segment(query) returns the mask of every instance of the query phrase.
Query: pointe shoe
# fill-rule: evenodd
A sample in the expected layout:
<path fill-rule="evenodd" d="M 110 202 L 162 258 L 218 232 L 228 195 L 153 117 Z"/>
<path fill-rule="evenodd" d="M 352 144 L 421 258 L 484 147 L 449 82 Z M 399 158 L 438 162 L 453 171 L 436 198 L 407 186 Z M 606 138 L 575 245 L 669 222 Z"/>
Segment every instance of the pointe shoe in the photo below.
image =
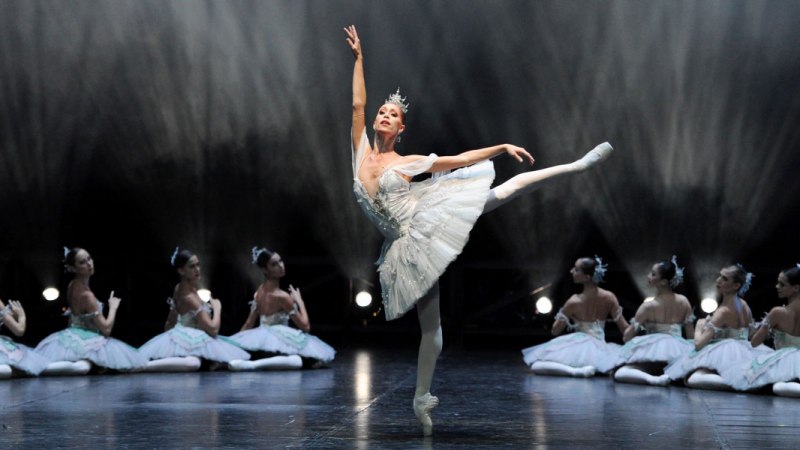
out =
<path fill-rule="evenodd" d="M 603 161 L 608 158 L 614 149 L 608 142 L 605 142 L 600 144 L 588 152 L 580 159 L 573 163 L 579 171 L 586 170 Z"/>
<path fill-rule="evenodd" d="M 432 432 L 432 420 L 430 414 L 433 408 L 434 408 L 438 405 L 439 401 L 437 397 L 433 396 L 429 393 L 414 398 L 413 405 L 414 412 L 421 424 L 423 429 L 423 436 L 431 436 Z"/>
<path fill-rule="evenodd" d="M 666 374 L 662 374 L 662 375 L 655 377 L 648 383 L 654 386 L 665 386 L 669 385 L 670 381 L 669 377 Z"/>

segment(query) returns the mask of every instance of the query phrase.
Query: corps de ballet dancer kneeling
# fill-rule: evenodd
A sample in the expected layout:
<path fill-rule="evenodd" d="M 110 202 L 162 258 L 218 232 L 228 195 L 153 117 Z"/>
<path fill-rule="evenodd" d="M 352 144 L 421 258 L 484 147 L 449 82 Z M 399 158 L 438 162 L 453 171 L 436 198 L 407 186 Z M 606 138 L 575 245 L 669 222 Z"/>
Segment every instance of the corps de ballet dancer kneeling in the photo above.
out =
<path fill-rule="evenodd" d="M 751 311 L 747 303 L 741 298 L 750 288 L 752 277 L 740 264 L 722 267 L 716 281 L 716 288 L 722 299 L 720 305 L 710 318 L 697 320 L 694 339 L 695 349 L 669 364 L 663 372 L 672 380 L 685 379 L 685 384 L 689 387 L 701 389 L 731 390 L 730 382 L 720 375 L 728 366 L 743 361 L 749 361 L 756 356 L 773 350 L 763 346 L 753 349 L 748 341 L 753 323 Z"/>
<path fill-rule="evenodd" d="M 619 344 L 605 342 L 604 330 L 606 321 L 610 319 L 616 324 L 620 331 L 624 332 L 628 325 L 622 314 L 622 309 L 613 293 L 598 286 L 603 280 L 607 268 L 598 256 L 578 258 L 570 272 L 574 283 L 582 285 L 582 292 L 569 298 L 556 315 L 551 333 L 556 337 L 545 343 L 531 347 L 522 350 L 524 360 L 534 373 L 542 375 L 589 377 L 610 371 L 618 359 Z M 574 332 L 559 337 L 567 329 Z"/>
<path fill-rule="evenodd" d="M 0 378 L 10 378 L 15 372 L 27 375 L 38 375 L 48 367 L 49 361 L 34 350 L 22 344 L 17 343 L 6 336 L 0 336 Z M 21 336 L 26 332 L 27 317 L 20 301 L 10 300 L 6 306 L 0 299 L 0 330 L 4 325 L 16 336 Z"/>
<path fill-rule="evenodd" d="M 757 356 L 752 360 L 733 365 L 722 371 L 721 375 L 734 389 L 742 391 L 753 390 L 772 385 L 773 394 L 790 397 L 800 397 L 800 335 L 800 263 L 795 266 L 787 269 L 779 274 L 776 285 L 778 297 L 787 301 L 786 305 L 772 308 L 765 318 L 758 326 L 757 330 L 751 339 L 751 346 L 759 347 L 771 334 L 776 351 Z"/>
<path fill-rule="evenodd" d="M 691 305 L 686 297 L 673 291 L 683 282 L 684 269 L 678 266 L 676 256 L 669 260 L 662 261 L 654 265 L 648 275 L 648 284 L 656 289 L 656 295 L 651 301 L 643 302 L 623 336 L 624 345 L 619 351 L 621 367 L 614 372 L 614 381 L 661 386 L 669 385 L 670 379 L 662 372 L 665 366 L 682 356 L 689 353 L 694 347 L 691 341 L 694 335 L 694 316 Z M 637 332 L 645 332 L 644 336 L 636 336 Z M 682 336 L 682 331 L 686 333 L 686 338 Z"/>
<path fill-rule="evenodd" d="M 213 364 L 224 363 L 234 360 L 249 359 L 249 354 L 234 344 L 222 339 L 218 334 L 221 318 L 221 302 L 217 299 L 212 299 L 207 303 L 203 302 L 197 292 L 201 275 L 199 258 L 188 250 L 176 248 L 170 262 L 181 279 L 174 289 L 173 296 L 168 301 L 170 308 L 164 332 L 154 337 L 139 348 L 140 353 L 149 360 L 146 371 L 175 372 L 195 371 L 201 369 L 201 359 L 209 361 Z"/>
<path fill-rule="evenodd" d="M 309 367 L 321 367 L 334 359 L 335 350 L 317 337 L 309 334 L 310 322 L 304 301 L 299 290 L 290 285 L 288 293 L 280 288 L 280 279 L 286 275 L 284 263 L 280 255 L 265 248 L 252 247 L 252 262 L 260 268 L 266 280 L 259 286 L 251 303 L 251 311 L 241 331 L 229 338 L 241 347 L 256 355 L 266 353 L 265 357 L 249 361 L 231 361 L 228 366 L 232 370 L 263 370 L 296 369 L 302 368 L 304 359 Z M 288 327 L 290 319 L 297 328 Z M 257 320 L 260 324 L 254 327 Z"/>
<path fill-rule="evenodd" d="M 146 364 L 146 360 L 134 348 L 119 340 L 109 337 L 113 328 L 121 299 L 115 297 L 113 290 L 108 300 L 109 311 L 107 316 L 103 317 L 103 307 L 89 287 L 89 281 L 95 270 L 94 262 L 90 254 L 84 249 L 76 247 L 71 249 L 65 248 L 64 264 L 67 271 L 75 275 L 67 290 L 69 327 L 47 337 L 37 345 L 36 351 L 52 362 L 48 366 L 41 375 L 76 375 L 88 373 L 92 364 L 102 369 L 110 369 L 120 371 L 134 371 L 142 369 Z"/>
<path fill-rule="evenodd" d="M 400 156 L 395 150 L 395 145 L 406 128 L 405 121 L 408 105 L 398 91 L 382 104 L 372 124 L 375 135 L 372 145 L 367 135 L 365 114 L 367 97 L 364 77 L 362 48 L 355 26 L 350 26 L 345 29 L 347 43 L 355 58 L 352 83 L 353 94 L 351 139 L 353 188 L 358 204 L 386 239 L 378 262 L 384 310 L 388 321 L 400 317 L 416 305 L 421 332 L 413 410 L 426 436 L 432 434 L 431 410 L 438 405 L 438 398 L 431 395 L 430 390 L 436 362 L 442 348 L 442 335 L 440 323 L 438 279 L 463 248 L 477 218 L 523 193 L 531 192 L 564 175 L 583 171 L 606 158 L 613 149 L 607 142 L 600 145 L 575 162 L 521 174 L 492 189 L 494 170 L 490 158 L 506 153 L 520 162 L 527 161 L 533 164 L 533 157 L 523 148 L 508 144 L 494 146 L 465 152 L 455 156 L 419 155 Z M 413 183 L 412 177 L 424 173 L 435 174 L 431 179 Z"/>

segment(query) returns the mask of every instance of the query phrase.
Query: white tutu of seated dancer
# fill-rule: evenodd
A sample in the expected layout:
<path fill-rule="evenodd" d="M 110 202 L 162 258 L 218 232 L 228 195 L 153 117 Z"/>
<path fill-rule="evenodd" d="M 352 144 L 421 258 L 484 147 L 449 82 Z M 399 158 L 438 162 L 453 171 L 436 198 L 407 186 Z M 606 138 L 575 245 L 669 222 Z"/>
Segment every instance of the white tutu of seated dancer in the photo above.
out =
<path fill-rule="evenodd" d="M 70 314 L 70 327 L 50 335 L 41 341 L 34 350 L 52 362 L 42 374 L 53 375 L 78 375 L 87 373 L 91 367 L 87 365 L 87 361 L 98 367 L 120 371 L 135 371 L 144 368 L 146 364 L 146 360 L 136 349 L 121 341 L 101 334 L 94 322 L 94 317 L 103 313 L 103 304 L 97 302 L 98 311 L 80 315 Z"/>
<path fill-rule="evenodd" d="M 211 315 L 211 307 L 206 302 L 197 309 L 181 315 L 176 313 L 174 303 L 171 298 L 167 300 L 170 307 L 170 314 L 175 314 L 176 322 L 172 328 L 154 337 L 140 347 L 139 351 L 141 355 L 150 360 L 147 365 L 146 371 L 194 371 L 200 368 L 202 359 L 218 363 L 228 363 L 234 360 L 249 360 L 249 354 L 227 338 L 221 336 L 213 337 L 197 327 L 197 316 L 201 311 Z"/>
<path fill-rule="evenodd" d="M 753 349 L 747 338 L 749 331 L 749 327 L 738 329 L 714 329 L 715 339 L 700 350 L 693 350 L 686 355 L 676 360 L 665 368 L 665 373 L 672 380 L 686 379 L 687 386 L 701 389 L 722 390 L 731 390 L 731 381 L 721 375 L 730 366 L 743 361 L 749 361 L 758 356 L 772 352 L 773 350 L 763 345 Z"/>
<path fill-rule="evenodd" d="M 654 372 L 656 367 L 662 369 L 671 362 L 693 351 L 694 345 L 691 340 L 682 338 L 681 330 L 682 324 L 661 324 L 647 323 L 641 326 L 648 334 L 635 337 L 624 345 L 619 352 L 619 360 L 617 365 L 621 365 L 614 374 L 614 379 L 621 382 L 662 386 L 669 384 L 670 380 L 666 374 L 655 375 L 649 372 Z M 638 326 L 636 322 L 632 320 L 631 326 Z"/>
<path fill-rule="evenodd" d="M 590 377 L 598 373 L 605 373 L 613 369 L 619 358 L 618 353 L 621 347 L 619 344 L 605 342 L 604 329 L 605 321 L 585 322 L 570 321 L 560 310 L 556 319 L 566 320 L 568 324 L 568 329 L 575 331 L 566 335 L 556 337 L 545 343 L 531 347 L 522 350 L 524 360 L 534 373 L 541 375 L 569 376 L 580 377 Z"/>
<path fill-rule="evenodd" d="M 710 318 L 698 320 L 694 341 L 696 349 L 676 360 L 664 369 L 671 380 L 685 379 L 686 386 L 700 389 L 731 390 L 730 381 L 721 375 L 729 366 L 745 361 L 749 361 L 761 354 L 770 352 L 773 350 L 762 345 L 754 349 L 748 340 L 751 326 L 753 322 L 751 310 L 741 296 L 745 294 L 751 285 L 752 275 L 739 264 L 722 267 L 716 280 L 716 289 L 723 300 Z"/>
<path fill-rule="evenodd" d="M 49 361 L 29 347 L 15 342 L 6 336 L 0 336 L 0 378 L 10 378 L 15 371 L 28 375 L 37 375 L 47 368 Z M 5 325 L 16 337 L 24 334 L 26 326 L 26 317 L 21 304 L 17 301 L 11 300 L 7 306 L 0 300 L 0 330 Z"/>
<path fill-rule="evenodd" d="M 242 331 L 231 336 L 230 339 L 235 342 L 243 349 L 253 352 L 277 353 L 277 356 L 256 361 L 237 361 L 229 364 L 232 370 L 287 369 L 298 368 L 302 367 L 302 358 L 306 358 L 326 364 L 333 360 L 336 352 L 332 347 L 315 336 L 306 333 L 301 330 L 289 327 L 288 322 L 291 314 L 282 311 L 269 316 L 265 315 L 260 315 L 260 325 L 252 329 Z"/>

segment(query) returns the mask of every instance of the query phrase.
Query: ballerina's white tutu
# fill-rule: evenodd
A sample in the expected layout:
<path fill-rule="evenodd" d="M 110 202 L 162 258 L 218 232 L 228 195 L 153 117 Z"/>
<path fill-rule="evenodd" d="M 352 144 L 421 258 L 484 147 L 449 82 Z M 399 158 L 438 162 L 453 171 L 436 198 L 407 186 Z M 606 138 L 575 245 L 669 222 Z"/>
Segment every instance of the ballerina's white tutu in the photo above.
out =
<path fill-rule="evenodd" d="M 375 198 L 371 198 L 358 177 L 359 167 L 369 148 L 368 136 L 364 130 L 353 159 L 354 192 L 358 203 L 370 220 L 386 238 L 378 262 L 384 309 L 387 320 L 393 320 L 403 315 L 415 305 L 417 301 L 429 291 L 450 264 L 461 252 L 477 219 L 482 213 L 494 176 L 494 169 L 491 162 L 487 161 L 446 174 L 436 174 L 428 180 L 410 183 L 405 177 L 412 177 L 427 172 L 438 157 L 435 153 L 414 162 L 389 166 L 378 180 L 379 187 Z"/>
<path fill-rule="evenodd" d="M 664 372 L 672 381 L 688 377 L 693 372 L 699 369 L 715 370 L 730 385 L 730 381 L 721 375 L 729 366 L 745 361 L 749 361 L 759 355 L 769 353 L 773 350 L 763 345 L 753 349 L 748 340 L 749 327 L 739 328 L 720 328 L 714 327 L 714 340 L 699 351 L 694 350 L 674 361 L 665 368 Z"/>
<path fill-rule="evenodd" d="M 35 351 L 51 361 L 71 361 L 88 360 L 94 364 L 101 367 L 123 371 L 135 370 L 142 368 L 146 365 L 146 360 L 136 349 L 121 341 L 102 335 L 97 328 L 93 319 L 96 315 L 103 314 L 103 303 L 97 302 L 98 308 L 97 312 L 78 315 L 70 314 L 70 327 L 50 335 L 38 344 Z"/>
<path fill-rule="evenodd" d="M 6 365 L 31 375 L 37 375 L 47 368 L 50 361 L 27 346 L 17 343 L 5 336 L 0 336 L 0 365 Z M 0 328 L 2 328 L 4 321 L 4 316 L 11 313 L 10 305 L 6 305 L 4 308 L 0 309 Z"/>
<path fill-rule="evenodd" d="M 231 340 L 237 343 L 240 347 L 249 351 L 258 351 L 288 355 L 297 355 L 327 363 L 333 360 L 336 352 L 331 346 L 314 336 L 297 329 L 289 327 L 288 322 L 291 314 L 283 311 L 272 315 L 260 315 L 260 326 L 248 330 L 242 331 L 231 336 Z"/>
<path fill-rule="evenodd" d="M 732 365 L 722 372 L 721 376 L 727 380 L 734 389 L 743 391 L 756 389 L 780 382 L 798 381 L 800 377 L 800 337 L 791 335 L 779 330 L 772 330 L 776 351 L 760 354 L 751 360 Z"/>
<path fill-rule="evenodd" d="M 556 337 L 545 343 L 530 347 L 522 350 L 524 362 L 530 367 L 537 361 L 555 362 L 576 368 L 591 366 L 598 372 L 603 373 L 607 372 L 614 368 L 619 358 L 620 345 L 613 343 L 605 342 L 604 329 L 605 321 L 600 320 L 592 322 L 568 321 L 568 328 L 575 331 L 565 335 Z"/>
<path fill-rule="evenodd" d="M 682 338 L 681 324 L 670 324 L 646 323 L 641 326 L 648 334 L 634 337 L 619 350 L 619 365 L 642 363 L 670 363 L 692 351 L 695 347 L 691 340 Z M 634 320 L 631 325 L 637 326 Z"/>
<path fill-rule="evenodd" d="M 172 357 L 178 357 L 193 356 L 216 362 L 228 362 L 234 360 L 249 360 L 250 355 L 227 338 L 220 336 L 216 338 L 211 337 L 204 331 L 196 328 L 196 315 L 203 310 L 210 314 L 211 310 L 209 304 L 204 304 L 196 310 L 178 316 L 177 322 L 173 328 L 154 337 L 140 347 L 139 351 L 141 355 L 150 360 Z M 174 310 L 174 303 L 169 299 L 170 308 Z"/>

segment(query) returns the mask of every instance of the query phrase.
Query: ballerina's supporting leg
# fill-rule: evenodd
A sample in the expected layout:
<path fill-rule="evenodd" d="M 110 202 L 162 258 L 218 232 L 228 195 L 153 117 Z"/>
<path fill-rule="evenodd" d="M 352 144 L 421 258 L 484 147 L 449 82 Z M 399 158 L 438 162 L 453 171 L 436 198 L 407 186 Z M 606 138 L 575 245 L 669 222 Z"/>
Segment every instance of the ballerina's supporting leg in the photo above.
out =
<path fill-rule="evenodd" d="M 432 421 L 430 416 L 431 410 L 438 405 L 438 398 L 430 395 L 430 391 L 433 375 L 438 357 L 441 352 L 443 343 L 439 307 L 439 287 L 437 282 L 417 303 L 418 318 L 421 330 L 421 337 L 418 358 L 416 389 L 413 404 L 414 411 L 423 428 L 423 433 L 426 437 L 432 434 Z"/>
<path fill-rule="evenodd" d="M 565 376 L 578 377 L 591 377 L 595 375 L 596 371 L 595 367 L 591 366 L 575 367 L 552 361 L 536 361 L 531 366 L 531 370 L 535 373 L 539 375 Z"/>
<path fill-rule="evenodd" d="M 793 397 L 800 398 L 800 383 L 795 381 L 791 382 L 778 382 L 773 385 L 773 393 L 780 396 Z"/>
<path fill-rule="evenodd" d="M 626 365 L 617 370 L 614 375 L 615 381 L 627 383 L 640 384 L 646 384 L 656 386 L 665 386 L 669 384 L 669 380 L 668 376 L 664 374 L 660 375 L 653 375 L 648 373 L 633 365 Z"/>
<path fill-rule="evenodd" d="M 58 361 L 50 363 L 47 367 L 40 375 L 86 375 L 91 369 L 91 362 L 84 360 L 80 360 L 75 362 L 67 361 Z"/>
<path fill-rule="evenodd" d="M 501 205 L 522 194 L 529 193 L 553 182 L 562 176 L 585 171 L 608 157 L 613 150 L 610 144 L 603 143 L 591 150 L 579 160 L 570 163 L 527 172 L 517 175 L 492 189 L 484 207 L 483 213 L 489 212 Z"/>
<path fill-rule="evenodd" d="M 254 361 L 240 360 L 233 360 L 228 363 L 229 369 L 235 371 L 266 370 L 288 370 L 301 369 L 303 364 L 302 359 L 299 355 L 281 355 L 259 359 Z"/>
<path fill-rule="evenodd" d="M 10 366 L 5 364 L 0 364 L 0 379 L 4 379 L 11 378 L 12 374 L 12 370 Z"/>
<path fill-rule="evenodd" d="M 148 361 L 147 365 L 144 371 L 151 372 L 188 372 L 200 370 L 201 365 L 200 358 L 193 356 L 187 356 L 185 357 L 169 357 Z"/>

